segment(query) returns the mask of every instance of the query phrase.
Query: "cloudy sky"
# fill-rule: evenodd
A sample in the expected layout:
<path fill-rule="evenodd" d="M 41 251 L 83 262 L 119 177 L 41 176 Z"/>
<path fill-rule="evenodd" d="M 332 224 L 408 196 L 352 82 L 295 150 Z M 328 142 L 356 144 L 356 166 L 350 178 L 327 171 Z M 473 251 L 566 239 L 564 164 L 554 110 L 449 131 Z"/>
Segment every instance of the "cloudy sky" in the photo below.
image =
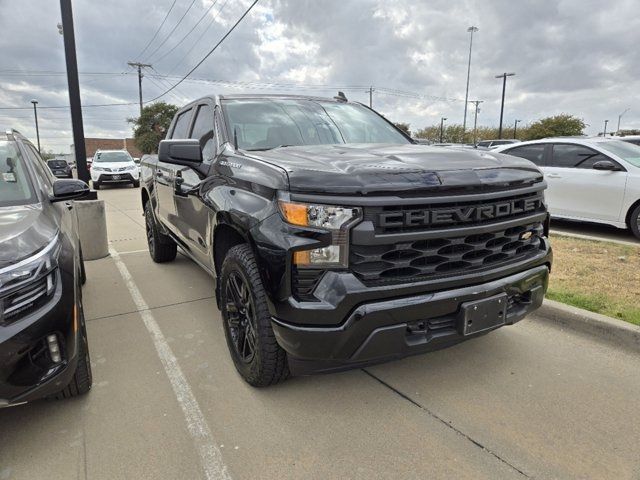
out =
<path fill-rule="evenodd" d="M 504 123 L 511 126 L 516 118 L 528 123 L 544 116 L 565 112 L 582 117 L 588 125 L 587 134 L 600 132 L 606 118 L 614 129 L 620 113 L 629 108 L 622 120 L 622 128 L 640 128 L 640 18 L 637 0 L 612 0 L 608 2 L 581 0 L 261 0 L 250 14 L 213 55 L 185 82 L 161 99 L 180 105 L 208 93 L 241 92 L 299 92 L 332 96 L 341 88 L 349 98 L 368 103 L 368 87 L 374 87 L 373 106 L 393 121 L 409 122 L 413 130 L 439 122 L 442 115 L 451 123 L 462 123 L 469 42 L 468 25 L 479 27 L 474 39 L 469 99 L 483 100 L 478 124 L 498 125 L 502 81 L 493 77 L 503 72 L 516 72 L 508 81 Z M 154 99 L 189 71 L 235 22 L 251 2 L 247 0 L 73 0 L 76 38 L 86 136 L 122 137 L 131 133 L 125 118 L 137 115 L 137 78 L 127 61 L 139 61 L 152 64 L 143 81 L 144 100 Z M 59 1 L 49 0 L 0 1 L 0 127 L 14 127 L 36 141 L 30 99 L 38 99 L 42 147 L 67 152 L 72 141 L 62 38 L 56 26 L 60 20 Z M 130 104 L 105 107 L 88 106 L 107 103 Z M 468 124 L 472 122 L 473 110 L 470 106 Z"/>

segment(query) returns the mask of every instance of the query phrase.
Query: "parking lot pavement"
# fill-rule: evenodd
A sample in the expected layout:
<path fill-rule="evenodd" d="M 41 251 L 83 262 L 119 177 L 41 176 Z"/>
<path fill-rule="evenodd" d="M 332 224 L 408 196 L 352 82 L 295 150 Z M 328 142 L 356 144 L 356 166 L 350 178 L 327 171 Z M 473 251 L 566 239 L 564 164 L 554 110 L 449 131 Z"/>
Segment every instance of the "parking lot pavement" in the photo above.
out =
<path fill-rule="evenodd" d="M 640 240 L 635 237 L 629 229 L 620 229 L 609 225 L 584 222 L 579 222 L 556 219 L 552 219 L 551 224 L 551 232 L 555 233 L 587 238 L 624 244 L 640 245 Z"/>
<path fill-rule="evenodd" d="M 154 265 L 147 252 L 138 190 L 112 188 L 99 192 L 107 204 L 109 236 L 115 255 L 87 263 L 88 280 L 84 294 L 95 386 L 86 397 L 62 402 L 40 402 L 0 411 L 0 479 L 69 478 L 118 479 L 231 477 L 235 479 L 430 478 L 640 478 L 640 420 L 637 414 L 637 400 L 640 396 L 640 355 L 615 349 L 594 339 L 556 328 L 534 316 L 518 324 L 446 350 L 383 365 L 337 374 L 292 379 L 271 389 L 253 389 L 238 377 L 229 358 L 209 276 L 182 255 L 170 264 Z"/>

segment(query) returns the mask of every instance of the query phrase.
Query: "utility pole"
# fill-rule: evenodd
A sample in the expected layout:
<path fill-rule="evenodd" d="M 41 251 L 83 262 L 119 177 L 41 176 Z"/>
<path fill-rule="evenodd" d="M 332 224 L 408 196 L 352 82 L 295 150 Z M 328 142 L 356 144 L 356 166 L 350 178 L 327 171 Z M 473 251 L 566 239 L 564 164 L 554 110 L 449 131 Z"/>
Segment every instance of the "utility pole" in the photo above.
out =
<path fill-rule="evenodd" d="M 129 66 L 137 68 L 138 75 L 139 91 L 139 101 L 140 115 L 142 115 L 143 102 L 142 91 L 142 80 L 143 76 L 142 69 L 145 68 L 150 68 L 153 66 L 150 64 L 144 64 L 137 62 L 128 62 Z"/>
<path fill-rule="evenodd" d="M 440 143 L 443 143 L 443 127 L 444 121 L 448 120 L 447 119 L 446 117 L 441 117 L 440 134 Z"/>
<path fill-rule="evenodd" d="M 609 121 L 610 120 L 605 120 L 604 123 L 604 127 L 603 138 L 606 137 L 607 129 L 607 125 Z"/>
<path fill-rule="evenodd" d="M 474 117 L 474 127 L 473 142 L 474 146 L 477 142 L 477 116 L 479 112 L 479 104 L 484 102 L 479 100 L 469 102 L 475 104 Z"/>
<path fill-rule="evenodd" d="M 468 62 L 468 67 L 466 87 L 465 100 L 464 112 L 463 127 L 463 143 L 466 132 L 466 125 L 468 102 L 468 98 L 470 77 L 470 73 L 472 50 L 473 34 L 479 30 L 476 26 L 470 26 L 467 30 L 470 34 L 470 42 Z"/>
<path fill-rule="evenodd" d="M 73 17 L 71 0 L 60 0 L 60 4 L 62 20 L 62 32 L 64 44 L 68 85 L 74 144 L 78 178 L 86 182 L 90 179 L 86 163 L 86 153 L 81 103 L 80 98 L 78 73 L 75 44 Z"/>
<path fill-rule="evenodd" d="M 619 135 L 620 127 L 621 120 L 622 116 L 630 110 L 630 108 L 626 108 L 618 117 L 617 129 L 616 130 L 616 135 Z"/>
<path fill-rule="evenodd" d="M 38 101 L 34 99 L 30 101 L 33 105 L 34 110 L 35 124 L 37 139 L 38 152 L 41 153 L 38 122 L 37 111 L 37 107 Z"/>
<path fill-rule="evenodd" d="M 502 98 L 501 105 L 500 118 L 499 131 L 498 138 L 501 139 L 502 137 L 503 115 L 504 109 L 505 94 L 506 86 L 506 78 L 509 76 L 514 76 L 516 73 L 506 73 L 506 72 L 500 75 L 496 75 L 495 78 L 503 78 Z"/>
<path fill-rule="evenodd" d="M 369 94 L 369 107 L 372 108 L 372 95 L 374 90 L 372 86 L 369 86 L 371 87 L 367 90 Z"/>
<path fill-rule="evenodd" d="M 516 139 L 517 139 L 516 135 L 517 131 L 517 124 L 522 121 L 518 119 L 517 118 L 514 122 L 514 129 L 513 138 Z"/>

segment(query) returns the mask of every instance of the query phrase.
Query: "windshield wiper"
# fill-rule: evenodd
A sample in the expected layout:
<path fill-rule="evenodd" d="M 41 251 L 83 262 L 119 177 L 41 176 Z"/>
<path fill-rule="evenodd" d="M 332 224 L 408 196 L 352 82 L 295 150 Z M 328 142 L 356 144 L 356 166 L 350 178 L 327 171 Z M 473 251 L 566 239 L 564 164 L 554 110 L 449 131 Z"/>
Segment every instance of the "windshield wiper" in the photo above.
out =
<path fill-rule="evenodd" d="M 283 144 L 281 145 L 277 145 L 279 146 L 260 148 L 252 149 L 245 149 L 248 151 L 266 151 L 281 148 L 297 146 L 295 145 Z"/>

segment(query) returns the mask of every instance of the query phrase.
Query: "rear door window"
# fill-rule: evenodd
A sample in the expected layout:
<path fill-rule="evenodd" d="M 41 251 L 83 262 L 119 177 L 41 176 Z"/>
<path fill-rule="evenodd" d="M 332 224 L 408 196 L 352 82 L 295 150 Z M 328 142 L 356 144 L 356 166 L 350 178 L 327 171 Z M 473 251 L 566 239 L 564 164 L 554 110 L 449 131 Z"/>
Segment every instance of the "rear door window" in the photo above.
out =
<path fill-rule="evenodd" d="M 534 144 L 530 145 L 526 145 L 517 147 L 502 152 L 529 160 L 538 166 L 545 166 L 544 155 L 545 157 L 545 144 Z"/>

